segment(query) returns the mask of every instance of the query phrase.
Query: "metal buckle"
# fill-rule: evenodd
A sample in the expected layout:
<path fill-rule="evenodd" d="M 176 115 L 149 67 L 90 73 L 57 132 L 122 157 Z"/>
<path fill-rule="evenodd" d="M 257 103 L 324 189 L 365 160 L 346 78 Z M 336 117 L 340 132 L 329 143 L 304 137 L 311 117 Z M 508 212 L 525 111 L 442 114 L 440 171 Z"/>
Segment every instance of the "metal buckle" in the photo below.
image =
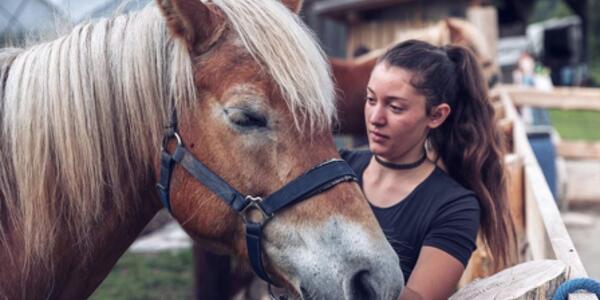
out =
<path fill-rule="evenodd" d="M 163 139 L 161 147 L 161 151 L 165 151 L 167 149 L 169 141 L 174 138 L 177 140 L 177 146 L 181 146 L 183 143 L 181 138 L 179 134 L 175 131 L 172 132 L 168 134 L 167 135 L 166 133 Z"/>
<path fill-rule="evenodd" d="M 263 225 L 270 219 L 274 216 L 265 212 L 260 204 L 264 199 L 261 197 L 256 197 L 248 195 L 244 198 L 249 202 L 240 212 L 240 214 L 243 219 L 245 223 L 251 223 Z M 258 211 L 260 215 L 256 214 Z"/>

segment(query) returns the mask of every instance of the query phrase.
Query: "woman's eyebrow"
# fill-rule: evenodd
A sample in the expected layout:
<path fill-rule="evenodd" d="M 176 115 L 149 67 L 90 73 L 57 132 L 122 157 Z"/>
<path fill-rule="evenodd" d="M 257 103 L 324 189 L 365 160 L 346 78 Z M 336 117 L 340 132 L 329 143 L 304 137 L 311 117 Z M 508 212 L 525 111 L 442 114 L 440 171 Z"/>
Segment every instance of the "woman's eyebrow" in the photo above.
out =
<path fill-rule="evenodd" d="M 409 102 L 409 100 L 408 99 L 401 96 L 391 95 L 387 95 L 384 100 L 389 101 L 394 101 L 398 100 L 402 102 Z M 376 93 L 369 87 L 367 87 L 368 92 L 376 96 Z"/>
<path fill-rule="evenodd" d="M 376 95 L 376 94 L 371 88 L 367 86 L 367 88 L 368 92 L 369 92 L 374 95 Z"/>

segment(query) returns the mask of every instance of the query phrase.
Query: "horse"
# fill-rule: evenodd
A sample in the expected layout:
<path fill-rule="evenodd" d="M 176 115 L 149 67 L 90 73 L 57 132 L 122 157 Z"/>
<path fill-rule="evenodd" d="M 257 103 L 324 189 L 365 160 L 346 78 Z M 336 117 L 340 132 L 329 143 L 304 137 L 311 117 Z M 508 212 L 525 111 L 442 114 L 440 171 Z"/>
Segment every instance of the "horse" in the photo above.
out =
<path fill-rule="evenodd" d="M 364 115 L 364 100 L 366 96 L 366 88 L 371 72 L 376 64 L 379 57 L 385 53 L 386 49 L 375 49 L 354 59 L 349 60 L 330 58 L 330 63 L 332 67 L 338 93 L 337 100 L 340 119 L 340 123 L 337 131 L 342 134 L 361 136 L 365 134 Z M 472 51 L 475 55 L 490 86 L 494 85 L 498 80 L 499 68 L 482 32 L 469 22 L 455 18 L 448 18 L 425 28 L 402 31 L 396 35 L 396 40 L 390 46 L 394 45 L 400 42 L 412 39 L 422 40 L 437 46 L 441 46 L 451 44 L 463 46 Z"/>
<path fill-rule="evenodd" d="M 334 90 L 325 55 L 297 16 L 301 0 L 214 0 L 208 3 L 197 0 L 159 0 L 140 11 L 77 25 L 70 33 L 55 40 L 22 49 L 0 51 L 0 266 L 0 299 L 79 299 L 89 297 L 152 217 L 165 205 L 184 230 L 196 241 L 214 250 L 233 254 L 247 263 L 257 250 L 269 280 L 287 290 L 292 297 L 306 299 L 397 299 L 404 283 L 397 256 L 385 238 L 356 182 L 348 175 L 319 187 L 318 191 L 305 195 L 308 199 L 271 214 L 266 207 L 267 199 L 296 180 L 317 180 L 310 175 L 332 164 L 342 168 L 330 131 L 335 118 Z M 250 196 L 223 201 L 210 184 L 197 181 L 197 173 L 185 163 L 188 159 L 213 171 L 212 179 Z M 260 222 L 262 239 L 253 245 L 244 238 L 253 222 Z M 263 221 L 254 221 L 256 213 L 263 213 Z M 245 204 L 234 210 L 230 204 Z M 170 168 L 164 170 L 165 156 Z M 176 156 L 183 150 L 183 161 Z"/>

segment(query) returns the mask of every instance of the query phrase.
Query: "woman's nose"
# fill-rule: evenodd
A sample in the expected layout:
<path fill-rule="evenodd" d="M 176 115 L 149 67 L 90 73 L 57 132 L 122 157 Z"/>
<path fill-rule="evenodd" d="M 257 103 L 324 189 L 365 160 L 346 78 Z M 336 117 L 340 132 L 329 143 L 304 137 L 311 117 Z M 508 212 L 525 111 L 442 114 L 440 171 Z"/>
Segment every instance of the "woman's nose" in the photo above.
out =
<path fill-rule="evenodd" d="M 377 104 L 377 105 L 371 107 L 370 109 L 369 122 L 373 125 L 377 126 L 381 126 L 385 125 L 386 121 L 385 108 L 381 105 Z"/>

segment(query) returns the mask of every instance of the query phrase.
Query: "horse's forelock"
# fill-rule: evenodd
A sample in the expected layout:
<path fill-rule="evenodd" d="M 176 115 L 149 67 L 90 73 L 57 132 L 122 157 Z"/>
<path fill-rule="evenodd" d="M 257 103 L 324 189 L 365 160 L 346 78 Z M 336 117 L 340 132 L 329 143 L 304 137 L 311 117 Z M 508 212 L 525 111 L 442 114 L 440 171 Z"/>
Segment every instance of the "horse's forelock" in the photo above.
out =
<path fill-rule="evenodd" d="M 322 50 L 315 41 L 314 37 L 300 19 L 277 0 L 213 0 L 227 16 L 231 25 L 245 47 L 258 61 L 262 63 L 277 85 L 293 114 L 295 123 L 298 128 L 304 128 L 306 121 L 311 131 L 316 130 L 329 129 L 335 116 L 334 90 L 329 66 Z"/>

